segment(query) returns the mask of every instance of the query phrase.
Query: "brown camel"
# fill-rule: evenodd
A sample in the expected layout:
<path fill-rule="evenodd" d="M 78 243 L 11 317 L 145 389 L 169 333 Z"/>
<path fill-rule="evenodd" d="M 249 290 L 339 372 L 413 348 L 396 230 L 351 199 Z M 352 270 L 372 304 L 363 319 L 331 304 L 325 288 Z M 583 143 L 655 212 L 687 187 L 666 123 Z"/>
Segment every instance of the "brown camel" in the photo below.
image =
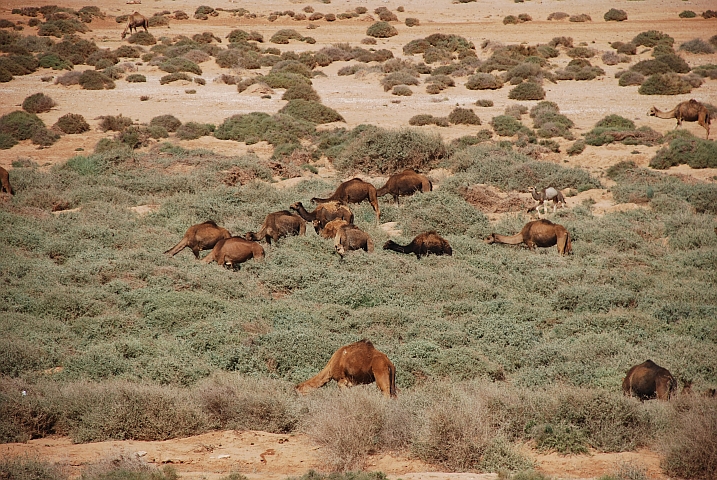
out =
<path fill-rule="evenodd" d="M 220 239 L 210 253 L 202 261 L 202 263 L 210 263 L 215 260 L 219 265 L 236 270 L 240 268 L 240 264 L 252 258 L 259 259 L 264 258 L 264 250 L 258 242 L 250 241 L 240 237 L 232 237 L 225 239 Z"/>
<path fill-rule="evenodd" d="M 373 241 L 368 234 L 352 224 L 348 224 L 339 227 L 334 238 L 334 246 L 337 253 L 342 257 L 343 257 L 346 252 L 361 249 L 369 253 L 373 253 L 374 249 L 374 245 Z"/>
<path fill-rule="evenodd" d="M 199 259 L 200 250 L 205 250 L 212 249 L 219 240 L 225 239 L 231 237 L 231 233 L 226 229 L 218 226 L 215 222 L 210 220 L 206 222 L 189 227 L 181 241 L 170 249 L 164 252 L 172 257 L 188 246 L 192 251 L 197 259 Z"/>
<path fill-rule="evenodd" d="M 556 212 L 558 205 L 562 204 L 563 208 L 567 205 L 563 194 L 558 189 L 551 187 L 546 188 L 538 191 L 533 185 L 528 189 L 536 203 L 536 204 L 527 210 L 527 212 L 534 210 L 536 210 L 540 219 L 540 205 L 543 205 L 544 214 L 547 215 L 548 206 L 548 202 L 552 200 L 553 202 L 553 213 Z"/>
<path fill-rule="evenodd" d="M 418 173 L 411 169 L 406 169 L 403 172 L 390 176 L 385 185 L 377 190 L 377 197 L 381 197 L 387 194 L 392 194 L 395 203 L 399 204 L 399 196 L 404 196 L 411 195 L 416 192 L 428 192 L 432 191 L 432 183 L 427 177 Z"/>
<path fill-rule="evenodd" d="M 706 138 L 709 139 L 711 116 L 709 111 L 706 106 L 695 100 L 691 99 L 692 100 L 680 102 L 673 110 L 663 112 L 652 106 L 648 112 L 648 116 L 655 116 L 659 118 L 666 119 L 676 118 L 677 122 L 676 128 L 682 125 L 682 121 L 697 122 L 701 126 L 706 129 Z"/>
<path fill-rule="evenodd" d="M 505 236 L 493 233 L 483 241 L 488 244 L 499 243 L 514 245 L 524 243 L 529 249 L 533 250 L 537 247 L 549 247 L 557 245 L 558 252 L 562 255 L 572 253 L 572 247 L 569 232 L 561 225 L 553 223 L 546 219 L 542 219 L 529 222 L 523 227 L 520 233 L 512 236 Z"/>
<path fill-rule="evenodd" d="M 419 260 L 422 255 L 434 254 L 437 255 L 452 255 L 452 249 L 449 242 L 435 232 L 435 231 L 423 232 L 417 236 L 406 246 L 402 246 L 391 240 L 388 240 L 383 247 L 384 250 L 392 250 L 401 253 L 407 254 L 414 253 Z"/>
<path fill-rule="evenodd" d="M 4 191 L 13 196 L 14 192 L 10 183 L 9 176 L 9 172 L 4 168 L 0 166 L 0 192 Z"/>
<path fill-rule="evenodd" d="M 338 218 L 345 220 L 349 223 L 353 223 L 354 215 L 348 207 L 337 202 L 330 202 L 319 204 L 313 212 L 308 212 L 301 202 L 295 202 L 289 207 L 298 213 L 302 218 L 308 222 L 312 222 L 314 226 L 316 233 L 320 233 L 323 228 L 331 221 Z"/>
<path fill-rule="evenodd" d="M 146 33 L 148 30 L 148 19 L 136 11 L 128 16 L 128 22 L 126 27 L 122 33 L 120 38 L 124 39 L 127 35 L 129 31 L 130 35 L 134 29 L 135 33 L 139 27 L 143 27 Z"/>
<path fill-rule="evenodd" d="M 248 232 L 245 236 L 246 240 L 255 241 L 265 240 L 270 245 L 272 240 L 276 241 L 280 238 L 289 235 L 304 235 L 306 230 L 306 223 L 300 216 L 285 210 L 274 212 L 267 215 L 259 232 Z"/>
<path fill-rule="evenodd" d="M 636 365 L 629 369 L 623 381 L 622 386 L 624 395 L 629 396 L 635 396 L 644 401 L 645 400 L 655 398 L 662 400 L 669 400 L 671 395 L 676 391 L 678 385 L 676 380 L 668 370 L 659 366 L 650 360 L 646 360 L 643 364 Z"/>
<path fill-rule="evenodd" d="M 340 219 L 334 219 L 326 224 L 325 226 L 319 233 L 320 236 L 326 239 L 334 239 L 340 228 L 350 224 L 346 220 Z M 318 221 L 319 220 L 314 220 L 314 226 Z"/>
<path fill-rule="evenodd" d="M 364 339 L 340 348 L 334 353 L 325 367 L 315 376 L 297 385 L 295 389 L 299 394 L 305 394 L 328 383 L 332 379 L 336 381 L 341 388 L 375 382 L 385 397 L 397 397 L 395 378 L 395 367 L 385 354 L 376 349 L 369 340 Z"/>
<path fill-rule="evenodd" d="M 354 178 L 339 185 L 335 191 L 330 197 L 324 199 L 315 197 L 310 200 L 316 203 L 323 203 L 333 201 L 337 201 L 343 204 L 358 203 L 368 199 L 375 212 L 377 221 L 378 222 L 380 218 L 380 210 L 378 202 L 376 189 L 373 185 L 358 178 Z"/>

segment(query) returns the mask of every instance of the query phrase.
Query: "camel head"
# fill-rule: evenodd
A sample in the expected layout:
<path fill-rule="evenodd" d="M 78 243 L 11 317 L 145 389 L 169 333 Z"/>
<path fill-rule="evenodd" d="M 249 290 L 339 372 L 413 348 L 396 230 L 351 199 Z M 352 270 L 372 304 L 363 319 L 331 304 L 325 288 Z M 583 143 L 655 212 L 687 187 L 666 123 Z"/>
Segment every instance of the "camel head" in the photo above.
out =
<path fill-rule="evenodd" d="M 648 112 L 648 116 L 656 116 L 658 111 L 656 107 L 655 108 L 654 106 L 650 108 Z"/>
<path fill-rule="evenodd" d="M 297 210 L 303 207 L 302 203 L 300 202 L 296 202 L 290 205 L 290 209 L 295 210 Z"/>
<path fill-rule="evenodd" d="M 495 233 L 491 233 L 489 236 L 484 239 L 484 243 L 488 244 L 492 244 L 495 243 Z"/>
<path fill-rule="evenodd" d="M 247 232 L 245 235 L 245 239 L 249 241 L 259 241 L 258 236 L 257 238 L 256 232 Z"/>
<path fill-rule="evenodd" d="M 122 32 L 121 37 L 121 39 L 125 39 L 127 35 L 127 33 L 126 32 Z"/>

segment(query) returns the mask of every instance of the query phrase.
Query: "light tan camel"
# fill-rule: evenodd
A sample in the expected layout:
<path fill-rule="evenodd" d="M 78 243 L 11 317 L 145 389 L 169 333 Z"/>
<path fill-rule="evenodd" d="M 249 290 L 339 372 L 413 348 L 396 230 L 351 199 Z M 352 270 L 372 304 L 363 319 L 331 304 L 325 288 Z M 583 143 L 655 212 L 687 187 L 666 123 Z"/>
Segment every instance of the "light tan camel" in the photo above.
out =
<path fill-rule="evenodd" d="M 673 110 L 663 112 L 659 110 L 654 106 L 650 108 L 648 115 L 664 119 L 670 119 L 675 118 L 677 122 L 676 128 L 682 125 L 682 121 L 696 122 L 706 129 L 706 138 L 709 139 L 711 116 L 706 106 L 695 100 L 691 99 L 692 100 L 680 102 Z"/>
<path fill-rule="evenodd" d="M 378 202 L 376 189 L 373 185 L 358 178 L 354 178 L 339 185 L 333 194 L 328 198 L 319 198 L 315 197 L 310 200 L 316 203 L 324 203 L 334 201 L 340 202 L 345 205 L 351 203 L 360 203 L 365 200 L 369 200 L 375 212 L 377 223 L 380 218 L 380 210 Z"/>
<path fill-rule="evenodd" d="M 414 253 L 419 260 L 422 255 L 434 254 L 452 256 L 452 249 L 448 241 L 439 235 L 434 231 L 430 231 L 419 234 L 408 245 L 402 246 L 389 239 L 384 245 L 382 249 L 395 251 L 400 253 L 409 254 Z"/>
<path fill-rule="evenodd" d="M 134 29 L 135 33 L 139 27 L 143 27 L 146 33 L 148 30 L 148 19 L 136 11 L 128 16 L 128 22 L 126 27 L 122 33 L 120 38 L 124 39 L 127 35 L 129 31 L 130 35 Z"/>
<path fill-rule="evenodd" d="M 553 213 L 556 212 L 558 205 L 562 204 L 563 208 L 567 205 L 563 194 L 558 189 L 551 187 L 546 188 L 538 191 L 534 186 L 529 187 L 529 192 L 537 203 L 526 211 L 528 212 L 536 210 L 540 219 L 540 205 L 543 205 L 544 214 L 547 215 L 548 207 L 548 202 L 552 200 L 553 202 Z"/>
<path fill-rule="evenodd" d="M 656 364 L 650 360 L 647 360 L 641 364 L 636 365 L 629 369 L 623 381 L 622 386 L 624 395 L 629 396 L 633 395 L 637 397 L 641 400 L 645 400 L 655 398 L 662 400 L 669 400 L 676 390 L 678 385 L 676 380 L 668 370 Z"/>
<path fill-rule="evenodd" d="M 301 394 L 307 393 L 326 384 L 332 379 L 336 381 L 341 388 L 349 387 L 361 384 L 367 384 L 375 382 L 385 397 L 396 397 L 395 372 L 395 367 L 385 354 L 376 349 L 369 340 L 365 339 L 339 348 L 333 355 L 325 367 L 315 376 L 303 382 L 296 386 L 296 391 Z"/>
<path fill-rule="evenodd" d="M 225 239 L 231 237 L 231 233 L 226 229 L 218 226 L 215 222 L 210 220 L 206 222 L 189 227 L 182 239 L 173 247 L 164 253 L 171 256 L 175 255 L 188 246 L 192 251 L 197 259 L 199 259 L 200 251 L 205 250 L 212 249 L 219 240 Z"/>
<path fill-rule="evenodd" d="M 240 269 L 240 264 L 252 258 L 259 259 L 264 258 L 264 250 L 258 242 L 250 241 L 240 237 L 231 237 L 231 238 L 219 240 L 210 253 L 200 262 L 208 264 L 215 260 L 219 265 L 235 270 Z"/>
<path fill-rule="evenodd" d="M 523 227 L 520 233 L 512 236 L 505 236 L 493 233 L 483 241 L 488 244 L 499 243 L 517 245 L 524 243 L 529 249 L 533 250 L 537 247 L 549 247 L 557 245 L 558 252 L 562 255 L 572 253 L 572 247 L 569 232 L 561 225 L 553 223 L 546 219 L 542 219 L 529 222 Z"/>
<path fill-rule="evenodd" d="M 399 196 L 404 196 L 411 195 L 416 192 L 428 192 L 432 191 L 432 183 L 427 177 L 418 173 L 411 169 L 406 169 L 403 172 L 390 176 L 385 185 L 377 190 L 377 197 L 381 197 L 387 194 L 392 194 L 395 203 L 399 204 Z"/>

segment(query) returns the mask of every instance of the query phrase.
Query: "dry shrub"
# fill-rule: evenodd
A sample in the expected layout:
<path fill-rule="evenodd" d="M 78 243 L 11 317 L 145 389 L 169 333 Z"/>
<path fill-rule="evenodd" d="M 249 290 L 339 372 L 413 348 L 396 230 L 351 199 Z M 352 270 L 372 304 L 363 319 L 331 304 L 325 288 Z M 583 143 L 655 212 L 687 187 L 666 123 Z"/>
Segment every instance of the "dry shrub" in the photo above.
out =
<path fill-rule="evenodd" d="M 477 207 L 481 211 L 485 213 L 497 213 L 518 212 L 524 210 L 528 205 L 516 194 L 510 193 L 506 195 L 501 195 L 495 188 L 481 185 L 474 185 L 461 190 L 461 194 L 466 201 Z"/>
<path fill-rule="evenodd" d="M 641 85 L 645 79 L 644 75 L 640 74 L 639 72 L 631 71 L 625 71 L 619 78 L 618 82 L 619 86 L 634 86 Z"/>
<path fill-rule="evenodd" d="M 579 23 L 592 21 L 590 15 L 586 14 L 580 14 L 576 15 L 573 15 L 569 17 L 569 21 L 572 22 L 577 22 Z"/>
<path fill-rule="evenodd" d="M 70 71 L 58 77 L 57 78 L 54 83 L 59 84 L 65 86 L 78 85 L 80 77 L 83 73 L 79 71 Z"/>
<path fill-rule="evenodd" d="M 547 18 L 547 20 L 563 20 L 569 17 L 570 15 L 564 12 L 552 12 Z"/>
<path fill-rule="evenodd" d="M 494 106 L 494 104 L 493 100 L 487 99 L 480 99 L 475 102 L 476 107 L 477 106 L 484 107 L 490 107 Z"/>
<path fill-rule="evenodd" d="M 602 56 L 601 57 L 602 62 L 606 65 L 616 65 L 621 62 L 620 61 L 620 57 L 617 53 L 608 51 L 609 52 L 604 52 Z"/>
<path fill-rule="evenodd" d="M 398 35 L 397 29 L 388 23 L 384 21 L 380 21 L 375 23 L 368 27 L 366 33 L 369 37 L 382 38 L 388 38 L 393 36 Z"/>
<path fill-rule="evenodd" d="M 386 92 L 397 86 L 400 85 L 414 85 L 414 86 L 419 84 L 419 80 L 413 72 L 406 70 L 401 70 L 403 71 L 393 72 L 389 74 L 381 80 L 381 84 Z"/>
<path fill-rule="evenodd" d="M 711 44 L 699 38 L 695 38 L 695 39 L 685 42 L 680 45 L 679 49 L 695 54 L 712 54 L 716 51 Z"/>
<path fill-rule="evenodd" d="M 612 8 L 604 14 L 604 21 L 623 21 L 627 20 L 627 13 L 623 10 Z"/>
<path fill-rule="evenodd" d="M 182 124 L 182 122 L 174 116 L 170 114 L 166 114 L 164 115 L 156 116 L 151 119 L 149 123 L 150 127 L 156 126 L 160 126 L 164 128 L 167 132 L 175 132 Z"/>
<path fill-rule="evenodd" d="M 401 399 L 393 401 L 386 400 L 375 389 L 374 385 L 344 390 L 321 392 L 321 396 L 317 395 L 304 422 L 302 430 L 306 431 L 316 442 L 323 446 L 322 450 L 325 454 L 324 461 L 334 471 L 358 470 L 363 468 L 368 455 L 382 450 L 402 448 L 408 445 L 412 434 L 413 420 L 409 409 L 402 405 Z"/>
<path fill-rule="evenodd" d="M 692 85 L 681 76 L 675 73 L 666 73 L 664 74 L 656 74 L 651 76 L 644 81 L 637 92 L 644 95 L 674 95 L 690 93 L 692 89 Z"/>
<path fill-rule="evenodd" d="M 554 37 L 549 43 L 549 45 L 553 47 L 562 46 L 566 48 L 572 48 L 573 46 L 573 41 L 572 37 L 568 37 L 563 36 L 559 37 Z"/>
<path fill-rule="evenodd" d="M 690 397 L 683 397 L 674 408 L 662 441 L 663 448 L 665 455 L 661 465 L 668 475 L 676 477 L 704 480 L 717 480 L 717 402 L 712 398 Z"/>
<path fill-rule="evenodd" d="M 50 111 L 57 103 L 50 97 L 42 93 L 36 93 L 25 98 L 22 104 L 22 107 L 26 112 L 36 114 Z"/>
<path fill-rule="evenodd" d="M 392 93 L 393 95 L 402 96 L 411 96 L 413 92 L 412 91 L 408 86 L 404 85 L 397 85 L 393 87 Z"/>
<path fill-rule="evenodd" d="M 530 82 L 525 82 L 518 85 L 509 92 L 508 98 L 518 100 L 541 100 L 545 98 L 545 92 L 541 85 Z"/>
<path fill-rule="evenodd" d="M 449 114 L 448 118 L 449 122 L 453 124 L 480 125 L 481 125 L 480 118 L 474 113 L 472 109 L 468 109 L 459 107 L 457 107 Z"/>
<path fill-rule="evenodd" d="M 419 19 L 410 17 L 409 17 L 405 19 L 405 25 L 408 27 L 412 27 L 421 25 Z"/>
<path fill-rule="evenodd" d="M 103 116 L 99 117 L 100 119 L 99 129 L 103 132 L 110 131 L 121 131 L 133 124 L 132 118 L 122 116 L 121 114 L 117 116 Z"/>
<path fill-rule="evenodd" d="M 79 134 L 90 130 L 90 126 L 81 114 L 68 113 L 60 117 L 54 126 L 64 133 L 67 134 Z"/>
<path fill-rule="evenodd" d="M 488 73 L 479 73 L 469 77 L 466 83 L 465 87 L 470 90 L 498 89 L 503 86 L 503 82 L 496 76 L 492 74 Z"/>

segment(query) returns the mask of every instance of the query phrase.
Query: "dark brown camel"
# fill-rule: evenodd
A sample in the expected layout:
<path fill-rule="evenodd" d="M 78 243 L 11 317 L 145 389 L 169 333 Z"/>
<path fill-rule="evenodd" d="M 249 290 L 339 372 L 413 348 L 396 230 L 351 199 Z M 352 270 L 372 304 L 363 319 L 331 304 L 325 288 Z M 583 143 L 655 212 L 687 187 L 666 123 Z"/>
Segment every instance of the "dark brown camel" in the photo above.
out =
<path fill-rule="evenodd" d="M 225 239 L 231 237 L 231 233 L 226 229 L 218 226 L 215 222 L 210 220 L 206 222 L 189 227 L 181 241 L 170 249 L 164 252 L 172 257 L 188 246 L 192 251 L 197 259 L 199 259 L 200 250 L 205 250 L 212 249 L 219 240 Z"/>
<path fill-rule="evenodd" d="M 9 172 L 4 168 L 0 166 L 0 192 L 4 191 L 13 196 L 14 192 L 10 183 L 9 176 Z"/>
<path fill-rule="evenodd" d="M 377 190 L 377 197 L 381 197 L 387 194 L 392 194 L 395 203 L 399 204 L 399 196 L 405 196 L 414 194 L 416 192 L 428 192 L 432 191 L 432 183 L 427 177 L 418 173 L 411 169 L 406 169 L 403 172 L 390 176 L 385 185 Z"/>
<path fill-rule="evenodd" d="M 232 237 L 218 241 L 208 256 L 202 259 L 202 263 L 210 263 L 215 260 L 219 265 L 236 270 L 240 268 L 240 264 L 252 258 L 259 259 L 264 258 L 264 250 L 258 242 L 250 241 L 240 237 Z"/>
<path fill-rule="evenodd" d="M 676 390 L 678 385 L 676 380 L 668 370 L 659 366 L 650 360 L 646 361 L 629 369 L 623 381 L 622 386 L 624 395 L 629 396 L 636 396 L 641 400 L 645 400 L 655 398 L 662 400 L 669 400 Z"/>
<path fill-rule="evenodd" d="M 127 35 L 129 31 L 130 35 L 134 29 L 135 33 L 139 27 L 143 27 L 146 33 L 148 30 L 148 19 L 136 11 L 128 16 L 128 22 L 126 27 L 122 33 L 120 38 L 124 39 Z"/>
<path fill-rule="evenodd" d="M 706 129 L 706 138 L 709 139 L 711 116 L 709 111 L 706 106 L 695 100 L 691 99 L 692 100 L 680 102 L 673 110 L 663 112 L 652 106 L 648 112 L 648 116 L 655 116 L 659 118 L 666 119 L 676 118 L 677 122 L 676 128 L 682 125 L 682 121 L 696 122 Z"/>
<path fill-rule="evenodd" d="M 374 243 L 368 234 L 353 224 L 346 224 L 338 228 L 335 236 L 334 237 L 334 246 L 337 253 L 342 257 L 349 251 L 362 249 L 371 254 L 374 250 Z"/>
<path fill-rule="evenodd" d="M 572 247 L 569 232 L 561 225 L 553 223 L 546 219 L 542 219 L 529 222 L 523 227 L 520 233 L 512 236 L 505 236 L 493 233 L 483 241 L 488 244 L 499 243 L 514 245 L 524 243 L 529 249 L 533 250 L 537 247 L 549 247 L 557 245 L 558 252 L 562 255 L 572 253 Z"/>
<path fill-rule="evenodd" d="M 419 260 L 422 255 L 434 254 L 435 255 L 452 255 L 452 249 L 449 242 L 435 232 L 435 231 L 423 232 L 417 236 L 406 246 L 402 246 L 389 239 L 384 245 L 382 249 L 395 251 L 400 253 L 409 254 L 414 253 Z"/>
<path fill-rule="evenodd" d="M 380 210 L 378 202 L 376 189 L 373 185 L 358 178 L 354 178 L 339 185 L 333 194 L 328 198 L 319 198 L 315 197 L 310 200 L 316 203 L 323 203 L 332 201 L 336 201 L 346 205 L 350 203 L 360 203 L 365 200 L 369 200 L 375 212 L 377 221 L 378 222 L 380 218 Z"/>
<path fill-rule="evenodd" d="M 306 223 L 300 216 L 286 210 L 274 212 L 267 215 L 259 232 L 250 232 L 246 233 L 245 238 L 251 241 L 258 241 L 265 240 L 270 245 L 272 240 L 276 241 L 280 238 L 289 235 L 304 235 L 306 230 Z"/>
<path fill-rule="evenodd" d="M 333 355 L 325 367 L 315 376 L 301 383 L 295 387 L 298 393 L 305 394 L 314 389 L 321 387 L 333 379 L 337 382 L 339 387 L 344 388 L 362 384 L 367 384 L 375 382 L 385 397 L 397 397 L 395 378 L 396 369 L 394 365 L 385 354 L 376 349 L 369 340 L 365 339 L 339 348 Z"/>
<path fill-rule="evenodd" d="M 353 223 L 354 215 L 348 207 L 337 202 L 320 203 L 313 212 L 308 212 L 301 202 L 296 202 L 289 207 L 298 213 L 302 218 L 308 222 L 312 222 L 314 226 L 316 233 L 320 233 L 323 228 L 331 221 L 338 218 L 345 220 L 349 223 Z"/>

